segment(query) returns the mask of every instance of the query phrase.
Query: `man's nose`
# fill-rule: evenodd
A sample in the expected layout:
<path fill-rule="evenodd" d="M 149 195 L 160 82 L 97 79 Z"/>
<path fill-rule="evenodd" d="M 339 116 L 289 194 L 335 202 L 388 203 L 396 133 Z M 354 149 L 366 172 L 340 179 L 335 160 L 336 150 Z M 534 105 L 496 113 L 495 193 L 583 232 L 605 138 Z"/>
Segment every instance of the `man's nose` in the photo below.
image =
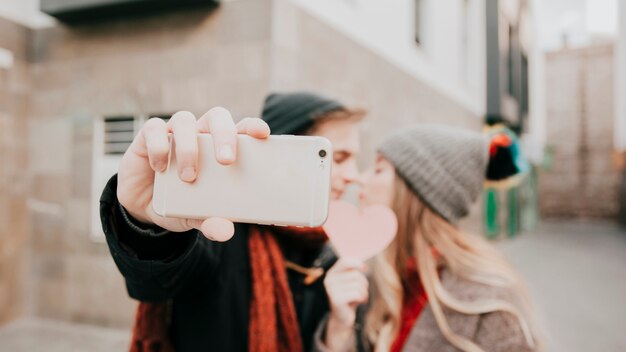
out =
<path fill-rule="evenodd" d="M 360 173 L 359 172 L 356 163 L 351 163 L 350 165 L 346 165 L 343 175 L 344 180 L 349 183 L 358 182 L 356 183 L 362 182 Z"/>

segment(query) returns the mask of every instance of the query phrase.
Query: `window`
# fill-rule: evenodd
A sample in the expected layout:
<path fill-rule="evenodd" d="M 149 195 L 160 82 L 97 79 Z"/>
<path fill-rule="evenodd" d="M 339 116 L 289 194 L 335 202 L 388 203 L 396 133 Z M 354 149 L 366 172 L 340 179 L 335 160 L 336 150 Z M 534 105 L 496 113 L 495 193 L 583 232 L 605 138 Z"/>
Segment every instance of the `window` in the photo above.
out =
<path fill-rule="evenodd" d="M 100 241 L 104 240 L 101 226 L 99 212 L 99 198 L 103 189 L 110 177 L 116 173 L 121 159 L 124 153 L 131 143 L 133 139 L 139 121 L 135 116 L 109 116 L 98 118 L 94 121 L 93 134 L 92 169 L 92 199 L 91 234 L 93 240 Z"/>
<path fill-rule="evenodd" d="M 108 156 L 122 155 L 130 145 L 133 139 L 135 130 L 135 118 L 132 116 L 123 116 L 119 117 L 104 117 L 104 154 Z"/>
<path fill-rule="evenodd" d="M 509 25 L 508 28 L 508 35 L 507 58 L 507 92 L 510 96 L 514 96 L 515 92 L 515 88 L 514 86 L 515 82 L 514 73 L 515 75 L 514 69 L 515 71 L 514 63 L 515 47 L 516 43 L 515 38 L 515 32 L 513 26 Z"/>
<path fill-rule="evenodd" d="M 423 44 L 423 28 L 422 30 L 423 24 L 424 0 L 415 0 L 414 4 L 415 6 L 415 40 L 417 44 Z"/>
<path fill-rule="evenodd" d="M 108 181 L 118 170 L 119 164 L 125 152 L 131 144 L 136 134 L 147 119 L 145 116 L 122 115 L 116 116 L 106 116 L 95 119 L 93 130 L 92 180 L 91 223 L 91 236 L 94 241 L 103 242 L 104 238 L 102 231 L 99 212 L 99 199 L 102 191 Z M 166 121 L 170 119 L 171 114 L 153 114 L 152 116 L 161 118 Z"/>

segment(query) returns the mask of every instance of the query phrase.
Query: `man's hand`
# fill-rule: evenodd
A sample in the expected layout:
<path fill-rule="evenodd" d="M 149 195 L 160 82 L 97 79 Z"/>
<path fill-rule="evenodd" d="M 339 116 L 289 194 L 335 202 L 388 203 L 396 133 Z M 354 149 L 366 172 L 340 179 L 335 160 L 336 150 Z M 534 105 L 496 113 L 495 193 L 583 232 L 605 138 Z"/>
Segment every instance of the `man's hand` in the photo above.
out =
<path fill-rule="evenodd" d="M 199 230 L 209 239 L 219 241 L 229 240 L 234 232 L 234 226 L 231 221 L 221 218 L 209 218 L 204 220 L 173 218 L 159 216 L 152 209 L 153 188 L 155 173 L 164 171 L 167 166 L 169 148 L 168 133 L 173 134 L 179 179 L 191 183 L 198 177 L 198 133 L 211 133 L 214 141 L 217 161 L 224 165 L 232 164 L 237 158 L 237 134 L 246 134 L 256 138 L 263 139 L 269 136 L 270 130 L 267 124 L 259 118 L 245 118 L 235 125 L 229 111 L 219 106 L 210 110 L 197 120 L 192 113 L 185 111 L 176 112 L 167 123 L 158 118 L 152 118 L 145 123 L 122 158 L 118 174 L 117 196 L 120 203 L 134 219 L 147 224 L 155 224 L 165 229 L 176 232 L 183 232 L 194 228 Z"/>

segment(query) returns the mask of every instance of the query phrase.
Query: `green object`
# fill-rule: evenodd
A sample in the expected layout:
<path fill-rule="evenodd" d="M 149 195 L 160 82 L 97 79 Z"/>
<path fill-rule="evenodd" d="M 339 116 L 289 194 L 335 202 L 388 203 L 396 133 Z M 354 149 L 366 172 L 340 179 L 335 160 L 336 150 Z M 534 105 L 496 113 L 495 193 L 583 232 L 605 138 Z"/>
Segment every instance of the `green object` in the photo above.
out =
<path fill-rule="evenodd" d="M 498 190 L 491 188 L 487 188 L 485 191 L 483 215 L 483 221 L 486 235 L 488 239 L 493 239 L 497 238 L 500 232 L 498 217 Z"/>
<path fill-rule="evenodd" d="M 519 187 L 511 187 L 507 192 L 508 213 L 507 220 L 507 233 L 509 237 L 513 237 L 517 235 L 519 231 L 519 205 L 518 203 L 519 199 L 518 195 L 519 191 Z"/>
<path fill-rule="evenodd" d="M 520 231 L 527 231 L 532 230 L 536 227 L 539 220 L 538 190 L 537 177 L 537 169 L 533 165 L 523 181 L 520 196 Z"/>
<path fill-rule="evenodd" d="M 553 146 L 547 146 L 545 149 L 544 155 L 543 162 L 541 166 L 543 170 L 547 170 L 547 171 L 551 170 L 554 164 L 555 152 L 555 147 Z"/>

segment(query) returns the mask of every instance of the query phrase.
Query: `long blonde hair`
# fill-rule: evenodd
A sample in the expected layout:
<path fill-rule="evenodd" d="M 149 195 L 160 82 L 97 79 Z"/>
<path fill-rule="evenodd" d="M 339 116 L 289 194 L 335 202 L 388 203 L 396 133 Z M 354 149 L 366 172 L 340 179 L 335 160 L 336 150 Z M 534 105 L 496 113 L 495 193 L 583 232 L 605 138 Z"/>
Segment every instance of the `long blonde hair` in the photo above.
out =
<path fill-rule="evenodd" d="M 538 329 L 534 321 L 530 300 L 522 280 L 502 256 L 485 240 L 480 237 L 466 234 L 437 214 L 422 202 L 401 178 L 396 175 L 394 186 L 394 202 L 393 209 L 398 217 L 398 232 L 396 237 L 387 249 L 374 259 L 373 278 L 374 299 L 366 317 L 365 330 L 368 339 L 374 343 L 376 351 L 388 351 L 400 329 L 402 304 L 404 291 L 401 273 L 405 272 L 407 261 L 412 258 L 416 259 L 420 280 L 428 297 L 428 301 L 442 335 L 453 345 L 466 352 L 483 351 L 477 344 L 451 330 L 443 311 L 443 306 L 464 314 L 481 314 L 498 311 L 509 312 L 517 318 L 529 346 L 539 348 Z M 506 288 L 511 294 L 513 300 L 489 299 L 477 301 L 462 301 L 453 296 L 443 287 L 437 271 L 438 264 L 442 264 L 456 276 L 471 281 L 496 287 Z M 437 260 L 433 254 L 433 248 L 439 255 Z"/>

